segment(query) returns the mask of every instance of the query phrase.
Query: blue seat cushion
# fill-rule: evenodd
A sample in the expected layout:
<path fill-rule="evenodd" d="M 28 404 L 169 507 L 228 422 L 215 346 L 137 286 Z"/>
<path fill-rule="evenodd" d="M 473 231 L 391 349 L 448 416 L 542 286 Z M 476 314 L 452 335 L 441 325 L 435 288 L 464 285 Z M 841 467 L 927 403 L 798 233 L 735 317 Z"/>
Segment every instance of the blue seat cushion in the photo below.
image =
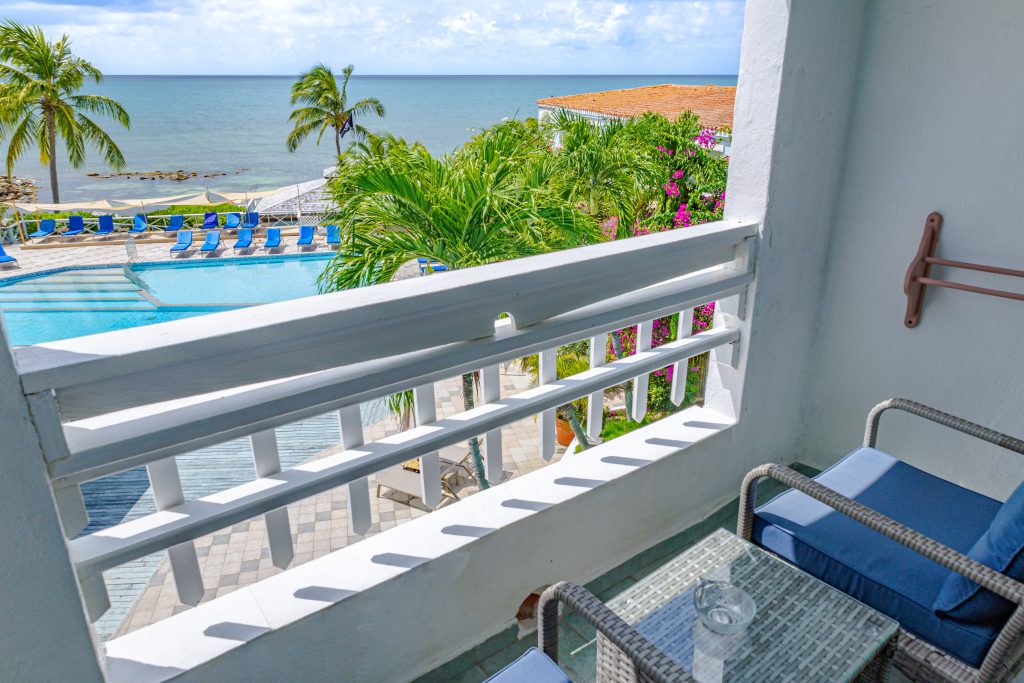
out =
<path fill-rule="evenodd" d="M 486 680 L 485 683 L 571 683 L 570 679 L 555 663 L 536 647 L 532 647 L 517 659 Z"/>
<path fill-rule="evenodd" d="M 1022 484 L 1000 508 L 987 530 L 970 550 L 968 556 L 1018 581 L 1024 579 L 1024 484 Z M 1011 602 L 981 587 L 960 574 L 952 572 L 946 579 L 933 607 L 941 615 L 972 622 L 1008 617 L 1013 608 Z"/>
<path fill-rule="evenodd" d="M 951 571 L 798 491 L 789 490 L 756 509 L 754 523 L 754 541 L 833 586 L 899 622 L 903 628 L 974 667 L 979 666 L 1003 624 L 1002 619 L 969 624 L 935 614 L 933 604 Z M 820 483 L 958 551 L 967 553 L 989 526 L 1001 506 L 999 502 L 918 470 L 880 451 L 867 447 L 858 449 L 814 479 Z"/>

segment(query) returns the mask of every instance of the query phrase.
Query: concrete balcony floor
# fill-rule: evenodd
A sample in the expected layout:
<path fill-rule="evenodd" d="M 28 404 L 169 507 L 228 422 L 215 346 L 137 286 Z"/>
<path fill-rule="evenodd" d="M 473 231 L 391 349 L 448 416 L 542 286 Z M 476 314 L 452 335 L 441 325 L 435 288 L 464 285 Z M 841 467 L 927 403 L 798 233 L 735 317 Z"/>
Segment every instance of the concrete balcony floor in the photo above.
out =
<path fill-rule="evenodd" d="M 736 531 L 739 498 L 710 513 L 703 521 L 629 559 L 584 586 L 604 601 L 610 600 L 719 528 Z M 529 648 L 537 645 L 537 633 L 533 631 L 519 638 L 519 626 L 512 626 L 418 679 L 413 683 L 480 683 L 516 659 Z M 575 683 L 594 681 L 596 676 L 595 631 L 580 615 L 565 608 L 559 626 L 559 665 Z M 758 501 L 764 501 L 786 488 L 772 480 L 758 485 Z M 819 471 L 796 462 L 792 467 L 808 476 L 814 476 Z"/>

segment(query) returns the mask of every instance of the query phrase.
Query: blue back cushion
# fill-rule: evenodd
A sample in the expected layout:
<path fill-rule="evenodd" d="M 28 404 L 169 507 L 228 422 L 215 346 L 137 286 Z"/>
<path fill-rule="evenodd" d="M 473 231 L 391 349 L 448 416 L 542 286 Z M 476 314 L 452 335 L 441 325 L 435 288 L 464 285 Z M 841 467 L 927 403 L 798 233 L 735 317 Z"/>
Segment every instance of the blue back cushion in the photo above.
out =
<path fill-rule="evenodd" d="M 987 530 L 967 553 L 969 557 L 1019 581 L 1024 580 L 1024 484 L 1021 484 L 999 510 Z M 1006 617 L 1013 609 L 1012 603 L 955 572 L 950 572 L 932 607 L 937 614 L 968 622 L 979 622 Z"/>

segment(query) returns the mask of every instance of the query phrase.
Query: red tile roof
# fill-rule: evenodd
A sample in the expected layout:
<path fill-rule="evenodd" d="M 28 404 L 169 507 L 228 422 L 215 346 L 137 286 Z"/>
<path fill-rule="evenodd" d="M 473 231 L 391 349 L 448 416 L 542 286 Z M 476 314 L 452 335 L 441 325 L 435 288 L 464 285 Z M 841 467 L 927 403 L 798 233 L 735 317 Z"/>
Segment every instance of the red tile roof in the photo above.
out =
<path fill-rule="evenodd" d="M 635 117 L 647 112 L 654 112 L 673 119 L 688 109 L 698 115 L 703 125 L 716 128 L 731 128 L 733 124 L 733 112 L 736 87 L 708 85 L 701 86 L 664 84 L 660 85 L 547 98 L 536 101 L 540 107 L 555 109 L 566 109 L 616 117 Z"/>

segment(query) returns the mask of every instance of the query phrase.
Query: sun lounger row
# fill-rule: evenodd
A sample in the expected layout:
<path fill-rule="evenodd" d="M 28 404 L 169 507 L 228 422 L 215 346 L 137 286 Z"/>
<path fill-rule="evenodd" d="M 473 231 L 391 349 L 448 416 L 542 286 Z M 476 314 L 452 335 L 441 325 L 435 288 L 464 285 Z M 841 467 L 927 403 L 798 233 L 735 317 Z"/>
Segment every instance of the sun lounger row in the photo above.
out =
<path fill-rule="evenodd" d="M 40 219 L 37 230 L 28 235 L 28 239 L 39 240 L 51 237 L 74 237 L 91 234 L 104 239 L 115 232 L 114 219 L 113 215 L 99 215 L 97 229 L 91 233 L 86 231 L 83 216 L 68 216 L 67 227 L 63 232 L 58 232 L 56 218 Z M 244 216 L 239 213 L 227 213 L 224 225 L 219 225 L 219 213 L 207 212 L 200 227 L 205 230 L 224 228 L 229 230 L 244 229 L 255 229 L 259 227 L 260 219 L 258 212 L 247 212 Z M 144 233 L 150 230 L 166 233 L 178 232 L 183 229 L 185 216 L 180 214 L 170 215 L 167 226 L 150 225 L 146 214 L 137 214 L 133 217 L 132 226 L 126 233 L 134 235 Z"/>
<path fill-rule="evenodd" d="M 269 252 L 283 247 L 280 228 L 268 228 L 264 244 L 257 246 L 254 242 L 252 228 L 240 228 L 237 233 L 237 239 L 231 247 L 235 252 L 259 248 Z M 170 249 L 171 256 L 182 256 L 193 250 L 193 229 L 183 229 L 178 231 L 176 243 Z M 204 241 L 199 248 L 200 252 L 212 255 L 222 249 L 220 230 L 206 231 Z M 317 245 L 315 241 L 315 230 L 313 226 L 301 226 L 297 245 L 300 250 L 315 249 Z M 340 229 L 336 226 L 327 226 L 326 245 L 340 247 Z"/>

